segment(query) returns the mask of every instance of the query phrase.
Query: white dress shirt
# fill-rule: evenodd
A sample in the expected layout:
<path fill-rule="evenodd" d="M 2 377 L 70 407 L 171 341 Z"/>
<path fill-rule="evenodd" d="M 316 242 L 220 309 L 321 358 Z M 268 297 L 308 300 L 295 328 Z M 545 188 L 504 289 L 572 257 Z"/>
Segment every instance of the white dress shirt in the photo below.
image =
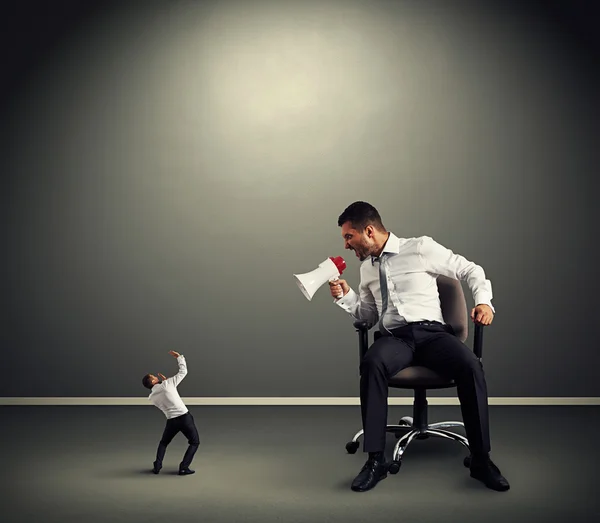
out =
<path fill-rule="evenodd" d="M 481 267 L 446 248 L 427 236 L 412 238 L 399 238 L 391 232 L 381 254 L 388 253 L 383 259 L 387 278 L 388 296 L 388 307 L 383 319 L 384 326 L 389 330 L 417 321 L 436 321 L 444 323 L 436 280 L 438 275 L 442 275 L 466 282 L 472 292 L 475 304 L 486 304 L 493 308 L 491 303 L 492 293 L 491 282 L 487 280 L 484 271 Z M 333 301 L 357 320 L 366 320 L 374 325 L 379 319 L 382 307 L 382 299 L 379 275 L 379 262 L 373 262 L 369 256 L 360 266 L 360 283 L 358 295 L 352 288 L 344 297 Z"/>
<path fill-rule="evenodd" d="M 177 386 L 187 374 L 187 368 L 184 356 L 180 355 L 177 359 L 179 367 L 178 373 L 174 376 L 167 379 L 161 383 L 155 384 L 152 388 L 149 396 L 149 400 L 164 413 L 167 419 L 169 419 L 186 414 L 188 410 L 178 393 Z"/>

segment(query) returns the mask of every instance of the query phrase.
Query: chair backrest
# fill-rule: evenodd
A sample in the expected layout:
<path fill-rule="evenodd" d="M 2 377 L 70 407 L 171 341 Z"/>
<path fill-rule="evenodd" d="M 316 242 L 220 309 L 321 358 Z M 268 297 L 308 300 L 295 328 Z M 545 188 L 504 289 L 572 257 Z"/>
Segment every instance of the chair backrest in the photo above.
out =
<path fill-rule="evenodd" d="M 468 319 L 467 306 L 463 289 L 460 281 L 444 276 L 437 276 L 437 283 L 443 317 L 445 322 L 452 327 L 457 337 L 463 342 L 467 339 L 468 333 Z"/>

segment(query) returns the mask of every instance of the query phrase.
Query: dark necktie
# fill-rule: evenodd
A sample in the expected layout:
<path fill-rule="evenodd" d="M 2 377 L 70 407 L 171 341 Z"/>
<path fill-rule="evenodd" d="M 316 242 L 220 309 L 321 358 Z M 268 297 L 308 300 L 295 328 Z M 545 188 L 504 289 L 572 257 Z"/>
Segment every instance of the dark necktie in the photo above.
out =
<path fill-rule="evenodd" d="M 379 276 L 382 299 L 382 308 L 379 321 L 379 328 L 382 334 L 390 333 L 390 331 L 386 329 L 383 323 L 385 313 L 386 313 L 388 305 L 388 293 L 387 280 L 384 266 L 383 261 L 385 254 L 383 253 L 379 258 L 373 258 L 372 262 L 377 261 L 379 264 Z"/>

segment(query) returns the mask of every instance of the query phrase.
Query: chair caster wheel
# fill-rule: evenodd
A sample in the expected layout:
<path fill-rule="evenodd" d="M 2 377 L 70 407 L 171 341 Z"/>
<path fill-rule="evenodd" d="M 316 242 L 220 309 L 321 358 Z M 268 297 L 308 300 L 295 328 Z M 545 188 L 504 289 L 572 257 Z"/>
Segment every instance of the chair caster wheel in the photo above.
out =
<path fill-rule="evenodd" d="M 467 456 L 466 458 L 465 456 L 463 463 L 466 468 L 470 468 L 471 462 L 471 456 Z"/>
<path fill-rule="evenodd" d="M 351 441 L 346 444 L 346 451 L 350 454 L 355 454 L 357 451 L 359 447 L 359 442 L 357 441 Z"/>
<path fill-rule="evenodd" d="M 399 420 L 398 425 L 401 425 L 405 427 L 412 427 L 413 423 L 413 418 L 410 416 L 405 416 Z M 395 438 L 398 439 L 403 435 L 397 432 L 395 434 Z"/>
<path fill-rule="evenodd" d="M 397 474 L 399 471 L 401 464 L 401 462 L 399 461 L 392 461 L 389 466 L 388 468 L 388 472 L 391 474 Z"/>

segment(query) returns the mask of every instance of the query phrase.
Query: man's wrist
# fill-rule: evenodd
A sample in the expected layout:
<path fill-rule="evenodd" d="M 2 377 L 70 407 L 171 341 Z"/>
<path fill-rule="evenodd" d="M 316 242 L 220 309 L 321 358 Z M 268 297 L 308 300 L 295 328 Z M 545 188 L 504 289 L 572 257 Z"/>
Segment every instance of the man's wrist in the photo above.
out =
<path fill-rule="evenodd" d="M 495 309 L 491 303 L 489 302 L 480 302 L 475 305 L 475 307 L 484 306 L 490 307 L 489 308 L 493 311 L 491 312 L 495 313 Z"/>

